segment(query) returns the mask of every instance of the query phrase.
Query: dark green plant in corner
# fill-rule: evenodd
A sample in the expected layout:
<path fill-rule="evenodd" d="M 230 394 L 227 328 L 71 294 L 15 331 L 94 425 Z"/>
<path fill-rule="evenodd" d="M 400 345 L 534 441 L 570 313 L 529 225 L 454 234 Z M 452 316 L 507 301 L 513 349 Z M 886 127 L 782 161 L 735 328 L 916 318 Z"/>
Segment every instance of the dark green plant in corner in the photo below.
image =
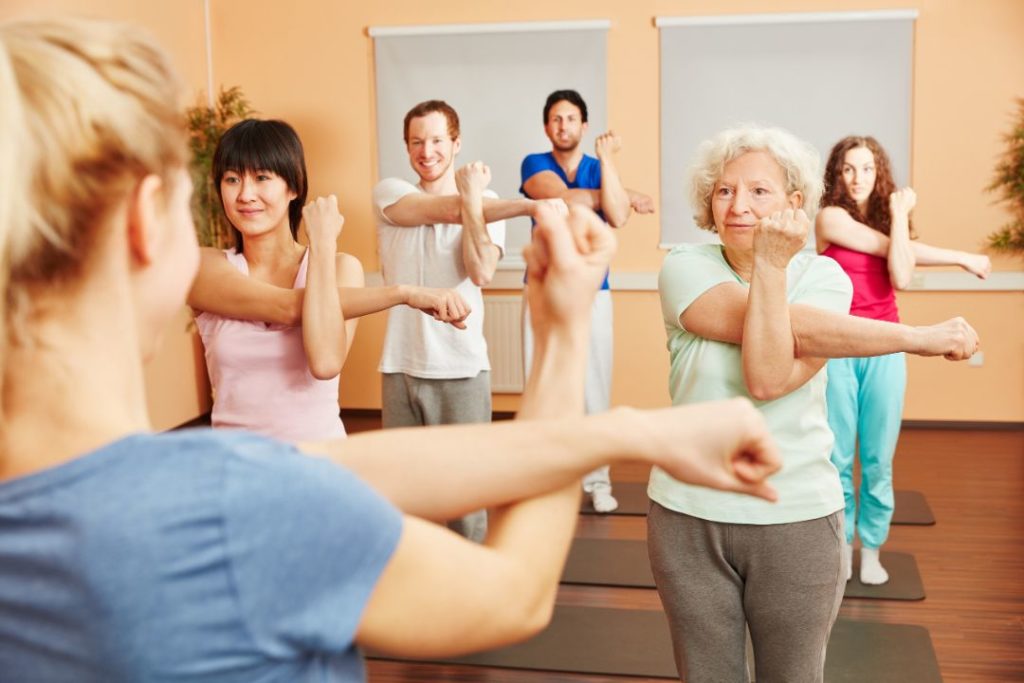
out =
<path fill-rule="evenodd" d="M 995 250 L 1024 254 L 1024 97 L 1017 100 L 1017 119 L 1013 130 L 1004 136 L 1006 148 L 996 167 L 993 181 L 986 189 L 991 192 L 998 192 L 1000 201 L 1008 203 L 1014 220 L 989 236 L 989 247 Z"/>
<path fill-rule="evenodd" d="M 227 89 L 222 88 L 214 107 L 204 104 L 188 108 L 186 112 L 192 158 L 190 167 L 194 188 L 192 208 L 199 243 L 203 246 L 226 248 L 233 246 L 234 242 L 211 178 L 211 174 L 214 152 L 223 133 L 238 121 L 250 116 L 255 112 L 238 86 Z"/>

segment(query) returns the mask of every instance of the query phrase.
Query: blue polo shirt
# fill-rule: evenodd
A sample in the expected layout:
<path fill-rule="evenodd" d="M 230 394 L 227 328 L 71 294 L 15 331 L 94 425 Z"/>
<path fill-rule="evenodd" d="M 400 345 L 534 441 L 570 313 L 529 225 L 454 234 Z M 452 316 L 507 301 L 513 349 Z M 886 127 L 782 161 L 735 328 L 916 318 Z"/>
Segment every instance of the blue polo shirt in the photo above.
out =
<path fill-rule="evenodd" d="M 599 190 L 601 186 L 601 172 L 600 163 L 597 158 L 584 154 L 577 169 L 575 177 L 571 182 L 555 158 L 551 151 L 528 155 L 521 164 L 521 182 L 520 193 L 533 200 L 525 190 L 525 183 L 533 176 L 544 171 L 553 171 L 571 189 L 592 189 Z M 605 290 L 610 289 L 607 270 L 600 289 Z M 604 220 L 603 212 L 597 211 L 598 215 Z"/>

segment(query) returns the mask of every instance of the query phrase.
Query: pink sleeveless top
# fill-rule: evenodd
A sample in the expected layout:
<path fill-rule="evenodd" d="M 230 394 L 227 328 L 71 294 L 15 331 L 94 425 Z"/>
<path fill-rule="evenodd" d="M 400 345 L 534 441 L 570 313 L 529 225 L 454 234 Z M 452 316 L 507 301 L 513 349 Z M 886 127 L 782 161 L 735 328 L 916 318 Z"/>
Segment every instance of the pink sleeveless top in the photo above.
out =
<path fill-rule="evenodd" d="M 853 295 L 850 313 L 856 316 L 891 322 L 899 322 L 899 318 L 894 289 L 891 282 L 886 259 L 832 244 L 823 251 L 822 255 L 833 258 L 851 279 L 853 286 Z"/>
<path fill-rule="evenodd" d="M 338 392 L 340 379 L 318 380 L 311 374 L 304 349 L 301 328 L 260 322 L 230 319 L 202 311 L 195 319 L 205 350 L 205 357 L 213 391 L 212 425 L 216 428 L 241 428 L 289 442 L 345 437 L 345 431 L 339 416 Z M 248 275 L 248 265 L 244 255 L 231 250 L 225 250 L 228 261 L 244 274 Z M 300 264 L 293 288 L 305 287 L 308 256 L 308 249 Z"/>

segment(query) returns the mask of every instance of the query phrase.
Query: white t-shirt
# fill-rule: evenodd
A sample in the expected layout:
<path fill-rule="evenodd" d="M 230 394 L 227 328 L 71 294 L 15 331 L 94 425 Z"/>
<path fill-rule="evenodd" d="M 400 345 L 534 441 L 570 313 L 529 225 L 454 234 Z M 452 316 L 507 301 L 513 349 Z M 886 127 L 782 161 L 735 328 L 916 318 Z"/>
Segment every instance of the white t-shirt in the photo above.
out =
<path fill-rule="evenodd" d="M 409 307 L 399 306 L 390 309 L 379 371 L 383 373 L 402 373 L 425 379 L 454 379 L 474 377 L 490 367 L 483 331 L 484 308 L 481 290 L 467 275 L 462 256 L 462 226 L 458 224 L 431 224 L 412 227 L 395 226 L 386 218 L 384 210 L 408 194 L 423 190 L 401 178 L 388 178 L 379 182 L 374 189 L 373 198 L 377 221 L 378 246 L 383 278 L 386 285 L 404 284 L 457 290 L 472 310 L 463 331 Z M 505 229 L 504 220 L 487 225 L 491 240 L 504 252 Z M 497 199 L 496 194 L 487 189 L 485 196 Z"/>
<path fill-rule="evenodd" d="M 692 486 L 679 482 L 658 468 L 653 469 L 648 490 L 650 498 L 664 507 L 709 521 L 749 524 L 787 523 L 820 518 L 843 508 L 844 499 L 837 471 L 829 459 L 834 440 L 828 424 L 825 397 L 827 373 L 824 367 L 812 379 L 794 391 L 775 400 L 754 402 L 765 418 L 783 459 L 783 468 L 770 480 L 780 493 L 776 504 L 744 495 Z M 674 406 L 741 396 L 749 398 L 743 374 L 740 346 L 705 339 L 683 329 L 679 316 L 704 293 L 720 283 L 735 282 L 747 285 L 726 262 L 719 244 L 693 245 L 679 245 L 666 256 L 659 277 L 659 291 L 670 356 L 670 390 Z M 787 301 L 847 314 L 852 296 L 852 283 L 835 261 L 827 257 L 799 254 L 792 259 L 787 270 Z"/>

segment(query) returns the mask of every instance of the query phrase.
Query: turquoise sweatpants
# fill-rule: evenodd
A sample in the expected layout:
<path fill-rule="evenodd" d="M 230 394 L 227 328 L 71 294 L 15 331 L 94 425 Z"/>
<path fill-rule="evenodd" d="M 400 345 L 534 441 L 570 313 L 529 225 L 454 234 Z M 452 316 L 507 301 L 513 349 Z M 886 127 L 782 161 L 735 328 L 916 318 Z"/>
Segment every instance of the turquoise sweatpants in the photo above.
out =
<path fill-rule="evenodd" d="M 829 360 L 827 366 L 827 402 L 829 423 L 835 437 L 831 458 L 839 473 L 845 497 L 845 530 L 847 543 L 851 543 L 856 529 L 864 547 L 876 549 L 886 542 L 894 508 L 892 477 L 892 463 L 901 423 L 906 383 L 906 366 L 903 352 L 876 357 Z M 861 471 L 859 514 L 853 479 L 854 460 L 858 443 Z"/>

